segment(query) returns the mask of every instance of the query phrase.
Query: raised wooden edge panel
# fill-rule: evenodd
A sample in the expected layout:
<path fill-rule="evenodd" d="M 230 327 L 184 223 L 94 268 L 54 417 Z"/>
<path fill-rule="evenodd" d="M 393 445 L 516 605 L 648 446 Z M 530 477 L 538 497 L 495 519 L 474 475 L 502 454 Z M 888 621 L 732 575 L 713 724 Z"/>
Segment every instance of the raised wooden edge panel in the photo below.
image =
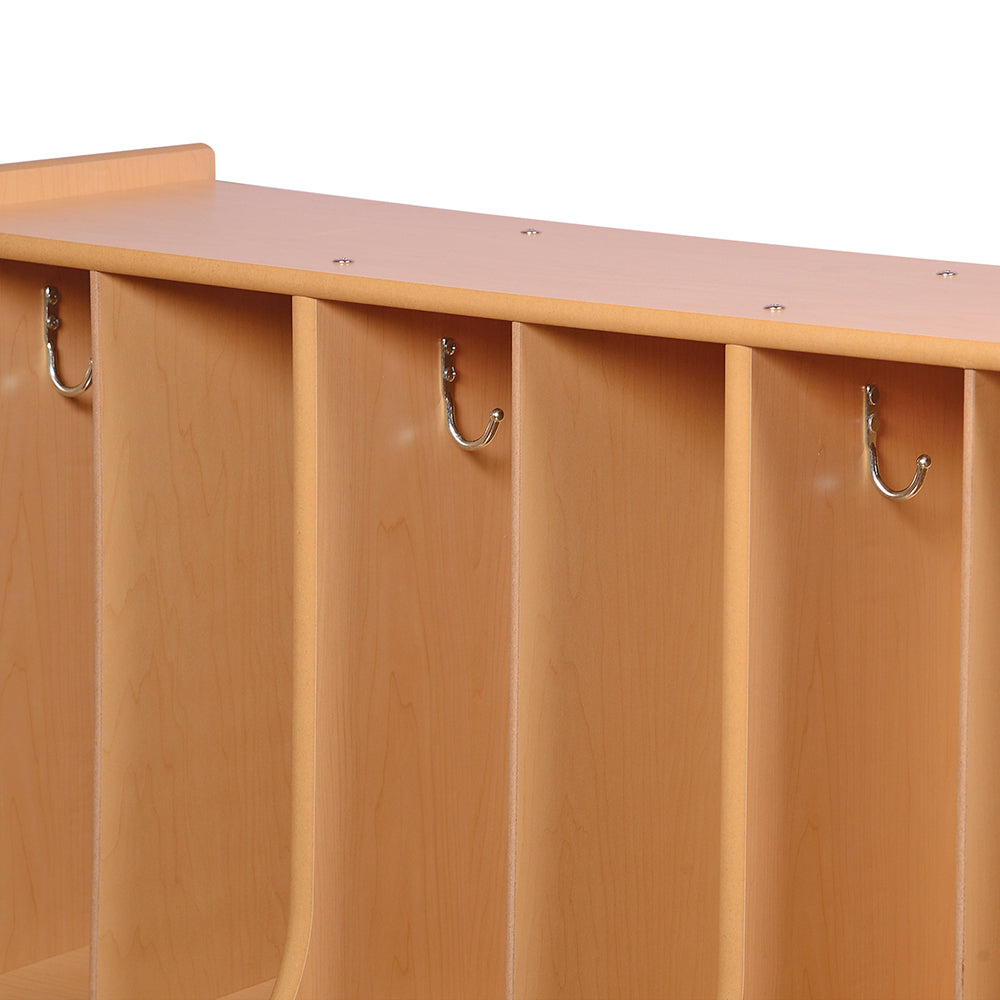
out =
<path fill-rule="evenodd" d="M 99 644 L 101 722 L 99 859 L 97 876 L 96 991 L 101 1000 L 186 1000 L 216 998 L 275 976 L 287 932 L 291 805 L 292 489 L 291 302 L 278 297 L 101 275 L 95 280 L 97 412 L 101 550 L 99 606 L 103 626 Z"/>
<path fill-rule="evenodd" d="M 898 1000 L 950 996 L 954 985 L 956 812 L 958 763 L 963 432 L 962 374 L 959 370 L 756 351 L 752 360 L 750 628 L 746 954 L 746 1000 L 792 997 Z M 921 494 L 906 503 L 881 497 L 869 478 L 863 434 L 863 386 L 868 382 L 880 387 L 879 459 L 883 478 L 897 490 L 912 479 L 917 454 L 929 453 L 934 461 Z"/>
<path fill-rule="evenodd" d="M 960 816 L 959 939 L 956 996 L 965 1000 L 989 1000 L 1000 993 L 1000 765 L 1000 672 L 997 668 L 997 650 L 1000 646 L 1000 617 L 995 609 L 1000 588 L 1000 535 L 997 500 L 1000 487 L 1000 374 L 969 371 L 966 375 L 966 585 L 965 684 L 962 809 Z"/>
<path fill-rule="evenodd" d="M 203 144 L 185 145 L 0 165 L 0 207 L 42 200 L 99 194 L 151 186 L 197 180 L 213 180 L 215 176 L 215 157 L 211 148 Z"/>
<path fill-rule="evenodd" d="M 516 548 L 517 687 L 516 834 L 512 996 L 520 1000 L 693 997 L 714 996 L 718 967 L 720 804 L 724 359 L 721 347 L 520 325 L 516 326 L 518 438 Z"/>
<path fill-rule="evenodd" d="M 440 337 L 452 337 L 457 344 L 455 393 L 459 427 L 474 438 L 494 406 L 510 411 L 510 326 L 499 323 L 322 302 L 318 305 L 316 366 L 318 383 L 316 746 L 315 880 L 310 950 L 297 996 L 302 1000 L 354 1000 L 358 997 L 493 1000 L 503 995 L 507 860 L 510 504 L 510 426 L 505 420 L 492 444 L 478 452 L 462 451 L 446 430 L 440 386 Z"/>
<path fill-rule="evenodd" d="M 55 284 L 63 296 L 59 307 L 63 324 L 56 339 L 59 358 L 67 377 L 83 375 L 90 352 L 89 274 L 44 266 L 0 262 L 0 530 L 0 974 L 82 947 L 89 939 L 93 782 L 94 589 L 93 550 L 93 426 L 90 394 L 67 400 L 50 384 L 42 329 L 44 285 Z M 0 996 L 6 996 L 10 981 L 0 977 Z"/>

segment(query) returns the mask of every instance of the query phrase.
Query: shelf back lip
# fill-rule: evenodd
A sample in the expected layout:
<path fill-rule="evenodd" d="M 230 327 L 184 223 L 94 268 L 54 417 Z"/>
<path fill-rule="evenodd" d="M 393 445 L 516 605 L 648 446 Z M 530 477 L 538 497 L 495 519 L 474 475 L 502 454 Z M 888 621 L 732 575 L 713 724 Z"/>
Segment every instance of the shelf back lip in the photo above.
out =
<path fill-rule="evenodd" d="M 0 165 L 0 208 L 42 201 L 93 195 L 188 181 L 215 179 L 215 155 L 211 147 L 202 143 L 189 144 L 32 161 Z"/>
<path fill-rule="evenodd" d="M 829 355 L 909 362 L 972 369 L 1000 371 L 1000 341 L 981 340 L 947 333 L 936 335 L 830 326 L 733 315 L 700 313 L 427 284 L 340 273 L 326 273 L 257 264 L 60 241 L 46 238 L 0 235 L 0 258 L 137 277 L 309 298 L 557 327 Z"/>

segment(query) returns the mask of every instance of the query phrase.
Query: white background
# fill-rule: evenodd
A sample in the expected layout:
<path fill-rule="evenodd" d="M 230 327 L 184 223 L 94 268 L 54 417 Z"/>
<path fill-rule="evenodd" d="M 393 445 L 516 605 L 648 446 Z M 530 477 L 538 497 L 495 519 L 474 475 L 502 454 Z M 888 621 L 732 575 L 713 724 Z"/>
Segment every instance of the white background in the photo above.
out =
<path fill-rule="evenodd" d="M 7 0 L 2 15 L 0 162 L 204 141 L 215 149 L 219 179 L 508 215 L 745 240 L 1000 264 L 998 27 L 989 5 L 908 0 L 744 0 L 608 0 L 505 0 L 490 6 L 471 0 L 346 0 L 261 4 L 179 0 L 161 6 L 129 0 L 35 3 Z"/>

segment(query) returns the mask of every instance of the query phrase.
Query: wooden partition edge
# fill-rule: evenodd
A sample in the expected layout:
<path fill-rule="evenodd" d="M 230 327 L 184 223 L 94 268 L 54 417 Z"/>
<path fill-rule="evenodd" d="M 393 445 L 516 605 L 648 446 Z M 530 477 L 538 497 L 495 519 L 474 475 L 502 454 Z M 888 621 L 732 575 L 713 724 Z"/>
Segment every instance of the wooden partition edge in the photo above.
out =
<path fill-rule="evenodd" d="M 962 521 L 961 584 L 961 649 L 959 683 L 959 723 L 957 795 L 956 858 L 955 969 L 954 999 L 964 999 L 966 860 L 968 790 L 968 735 L 971 617 L 974 470 L 975 456 L 975 407 L 976 371 L 967 369 L 964 374 Z"/>
<path fill-rule="evenodd" d="M 273 1000 L 293 1000 L 297 998 L 311 943 L 314 904 L 316 761 L 317 575 L 317 479 L 318 403 L 317 366 L 317 300 L 295 296 L 292 301 L 293 353 L 294 512 L 294 636 L 293 655 L 292 826 L 290 905 L 288 933 L 279 971 L 271 996 Z"/>
<path fill-rule="evenodd" d="M 101 848 L 102 707 L 101 690 L 103 635 L 103 617 L 99 610 L 103 607 L 103 567 L 102 450 L 99 446 L 102 430 L 102 400 L 100 370 L 101 325 L 100 320 L 100 298 L 104 275 L 93 270 L 90 275 L 91 339 L 91 353 L 94 364 L 94 376 L 92 380 L 94 428 L 93 468 L 94 488 L 94 571 L 95 576 L 94 687 L 94 723 L 93 804 L 91 930 L 89 946 L 89 997 L 97 997 L 97 965 L 99 934 L 100 870 Z"/>
<path fill-rule="evenodd" d="M 511 466 L 511 603 L 510 638 L 511 645 L 509 725 L 509 776 L 507 900 L 507 928 L 505 969 L 505 1000 L 514 1000 L 515 951 L 517 863 L 518 729 L 518 709 L 520 594 L 520 502 L 522 437 L 520 419 L 514 419 L 512 423 Z M 516 416 L 522 411 L 522 369 L 521 360 L 522 324 L 514 322 L 512 326 L 512 360 L 511 409 Z"/>
<path fill-rule="evenodd" d="M 7 206 L 42 200 L 107 193 L 157 185 L 215 179 L 215 153 L 205 144 L 182 145 L 0 165 L 0 205 Z"/>
<path fill-rule="evenodd" d="M 723 602 L 722 750 L 718 1000 L 741 1000 L 744 991 L 745 951 L 748 718 L 750 519 L 751 423 L 751 374 L 752 350 L 743 346 L 726 345 Z"/>

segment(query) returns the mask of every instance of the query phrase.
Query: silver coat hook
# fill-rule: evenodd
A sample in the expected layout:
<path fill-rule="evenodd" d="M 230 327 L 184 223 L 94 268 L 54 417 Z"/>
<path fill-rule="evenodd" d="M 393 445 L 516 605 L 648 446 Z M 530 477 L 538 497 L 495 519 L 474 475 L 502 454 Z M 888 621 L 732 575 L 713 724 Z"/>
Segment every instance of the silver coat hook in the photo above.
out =
<path fill-rule="evenodd" d="M 871 477 L 877 490 L 891 500 L 907 500 L 915 496 L 923 485 L 927 471 L 931 465 L 931 458 L 924 453 L 918 457 L 915 475 L 909 486 L 899 491 L 890 490 L 882 480 L 879 473 L 876 443 L 876 438 L 879 427 L 879 418 L 876 412 L 876 407 L 879 400 L 879 392 L 877 386 L 868 384 L 864 387 L 865 399 L 865 431 Z"/>
<path fill-rule="evenodd" d="M 48 358 L 48 368 L 50 379 L 57 390 L 65 396 L 72 397 L 82 394 L 91 386 L 93 371 L 93 359 L 90 360 L 84 379 L 75 386 L 67 386 L 60 380 L 57 369 L 54 344 L 52 338 L 61 325 L 58 313 L 59 292 L 55 286 L 46 286 L 43 293 L 44 303 L 44 324 L 43 329 Z"/>
<path fill-rule="evenodd" d="M 488 425 L 480 437 L 471 441 L 464 438 L 457 429 L 455 422 L 455 410 L 452 392 L 452 384 L 458 375 L 450 360 L 456 350 L 455 342 L 449 338 L 442 338 L 440 342 L 441 352 L 441 383 L 448 428 L 454 440 L 465 450 L 477 450 L 488 444 L 493 438 L 504 415 L 502 409 L 496 408 L 491 411 Z"/>

